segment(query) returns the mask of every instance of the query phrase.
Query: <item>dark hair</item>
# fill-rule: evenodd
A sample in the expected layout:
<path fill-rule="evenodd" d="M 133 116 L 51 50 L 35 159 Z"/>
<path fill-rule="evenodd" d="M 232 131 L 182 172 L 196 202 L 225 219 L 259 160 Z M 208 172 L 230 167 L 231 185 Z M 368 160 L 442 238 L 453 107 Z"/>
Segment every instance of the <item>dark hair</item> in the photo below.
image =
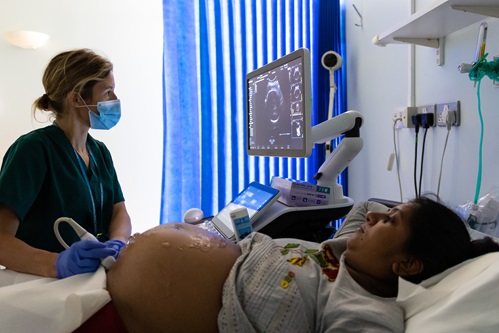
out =
<path fill-rule="evenodd" d="M 443 271 L 466 260 L 491 252 L 499 251 L 499 244 L 495 242 L 489 237 L 472 241 L 465 223 L 459 215 L 445 205 L 439 202 L 438 198 L 433 199 L 428 196 L 423 196 L 412 200 L 408 203 L 415 205 L 410 218 L 411 231 L 407 246 L 408 253 L 420 259 L 423 263 L 423 269 L 420 274 L 407 278 L 412 282 L 417 283 Z"/>

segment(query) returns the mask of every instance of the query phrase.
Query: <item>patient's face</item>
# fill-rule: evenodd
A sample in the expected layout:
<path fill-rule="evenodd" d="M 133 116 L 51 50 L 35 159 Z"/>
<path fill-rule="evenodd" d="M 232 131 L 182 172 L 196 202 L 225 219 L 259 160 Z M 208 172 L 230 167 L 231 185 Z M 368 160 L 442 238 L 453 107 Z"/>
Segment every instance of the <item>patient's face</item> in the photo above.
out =
<path fill-rule="evenodd" d="M 365 217 L 366 221 L 355 233 L 348 241 L 345 256 L 345 260 L 348 265 L 358 271 L 377 279 L 387 279 L 394 278 L 393 269 L 393 264 L 408 258 L 405 251 L 410 232 L 410 217 L 415 205 L 409 204 L 403 204 L 391 209 L 386 212 L 368 212 Z"/>

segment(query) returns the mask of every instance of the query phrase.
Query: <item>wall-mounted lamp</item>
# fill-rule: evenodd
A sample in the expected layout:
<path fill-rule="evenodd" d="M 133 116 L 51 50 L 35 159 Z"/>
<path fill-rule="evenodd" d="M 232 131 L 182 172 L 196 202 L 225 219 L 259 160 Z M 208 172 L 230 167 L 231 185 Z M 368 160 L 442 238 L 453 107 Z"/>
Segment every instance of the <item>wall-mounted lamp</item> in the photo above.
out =
<path fill-rule="evenodd" d="M 4 38 L 10 43 L 18 47 L 26 49 L 36 49 L 42 46 L 49 39 L 49 35 L 40 32 L 30 31 L 9 31 L 4 33 Z"/>

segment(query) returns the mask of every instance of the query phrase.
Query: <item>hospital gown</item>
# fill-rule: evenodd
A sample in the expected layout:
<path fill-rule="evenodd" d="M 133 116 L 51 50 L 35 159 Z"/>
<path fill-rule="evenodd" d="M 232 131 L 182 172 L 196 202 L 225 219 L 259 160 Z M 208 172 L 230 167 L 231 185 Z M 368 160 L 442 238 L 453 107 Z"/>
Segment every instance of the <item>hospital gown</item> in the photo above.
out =
<path fill-rule="evenodd" d="M 234 265 L 224 286 L 223 305 L 218 318 L 220 332 L 404 332 L 403 310 L 395 303 L 395 298 L 384 298 L 372 295 L 355 282 L 345 268 L 343 253 L 346 247 L 346 240 L 356 226 L 367 209 L 372 210 L 372 202 L 356 206 L 349 215 L 344 228 L 338 231 L 338 236 L 321 244 L 290 239 L 273 240 L 265 235 L 254 232 L 239 244 L 243 253 Z"/>

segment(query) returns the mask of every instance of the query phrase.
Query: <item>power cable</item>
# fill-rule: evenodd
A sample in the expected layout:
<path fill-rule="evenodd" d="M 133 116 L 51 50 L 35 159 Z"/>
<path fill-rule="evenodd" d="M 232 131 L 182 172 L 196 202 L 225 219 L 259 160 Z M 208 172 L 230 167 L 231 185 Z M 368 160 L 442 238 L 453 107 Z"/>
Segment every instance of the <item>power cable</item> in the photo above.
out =
<path fill-rule="evenodd" d="M 417 167 L 418 147 L 418 142 L 419 128 L 419 124 L 416 124 L 415 127 L 415 148 L 414 167 L 414 182 L 415 196 L 418 197 L 419 197 L 417 184 Z"/>
<path fill-rule="evenodd" d="M 428 131 L 428 127 L 425 127 L 425 130 L 423 138 L 422 149 L 421 155 L 420 170 L 419 186 L 418 197 L 421 195 L 421 190 L 423 174 L 424 156 L 425 146 L 427 133 Z"/>
<path fill-rule="evenodd" d="M 400 175 L 399 158 L 396 141 L 396 126 L 397 122 L 402 121 L 402 118 L 398 118 L 394 120 L 393 125 L 393 140 L 394 148 L 395 160 L 396 164 L 398 181 L 400 197 L 400 202 L 403 202 L 402 188 Z"/>

